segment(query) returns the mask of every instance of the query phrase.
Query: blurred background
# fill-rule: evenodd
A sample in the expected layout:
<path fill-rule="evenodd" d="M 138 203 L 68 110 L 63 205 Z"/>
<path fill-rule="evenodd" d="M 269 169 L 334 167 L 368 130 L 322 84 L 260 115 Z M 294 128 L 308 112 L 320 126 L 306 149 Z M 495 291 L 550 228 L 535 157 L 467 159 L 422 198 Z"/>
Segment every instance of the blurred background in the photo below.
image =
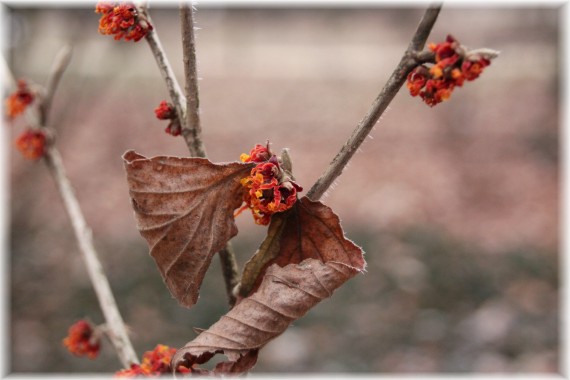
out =
<path fill-rule="evenodd" d="M 559 231 L 560 9 L 504 6 L 498 8 L 444 7 L 428 41 L 439 42 L 450 32 L 467 47 L 489 47 L 502 52 L 480 78 L 455 91 L 450 100 L 431 109 L 403 88 L 349 166 L 323 200 L 339 214 L 348 237 L 365 249 L 368 272 L 351 280 L 262 350 L 254 373 L 559 372 Z M 63 44 L 71 44 L 75 52 L 55 99 L 51 120 L 65 165 L 94 236 L 95 243 L 139 355 L 160 343 L 180 347 L 195 337 L 192 327 L 207 328 L 228 310 L 218 258 L 208 272 L 198 304 L 192 309 L 181 308 L 168 292 L 134 224 L 121 157 L 130 148 L 146 155 L 188 155 L 184 142 L 163 132 L 167 123 L 155 119 L 153 110 L 168 94 L 146 42 L 118 42 L 97 33 L 98 17 L 93 8 L 29 7 L 5 8 L 6 60 L 16 76 L 44 84 L 54 57 Z M 320 175 L 368 109 L 399 60 L 422 15 L 422 8 L 372 6 L 368 8 L 227 8 L 198 6 L 196 17 L 198 62 L 204 139 L 209 158 L 215 162 L 238 160 L 240 154 L 269 139 L 275 151 L 290 147 L 296 179 L 307 190 Z M 106 340 L 100 358 L 92 361 L 70 355 L 61 343 L 72 323 L 86 316 L 96 323 L 104 322 L 68 220 L 53 182 L 42 162 L 28 162 L 9 144 L 10 195 L 9 272 L 11 291 L 9 318 L 9 370 L 22 373 L 115 372 L 121 365 Z M 178 9 L 151 7 L 152 20 L 180 81 L 183 77 Z M 239 235 L 233 239 L 241 266 L 251 256 L 266 232 L 245 213 L 238 218 Z M 6 126 L 13 141 L 24 127 L 21 121 Z"/>

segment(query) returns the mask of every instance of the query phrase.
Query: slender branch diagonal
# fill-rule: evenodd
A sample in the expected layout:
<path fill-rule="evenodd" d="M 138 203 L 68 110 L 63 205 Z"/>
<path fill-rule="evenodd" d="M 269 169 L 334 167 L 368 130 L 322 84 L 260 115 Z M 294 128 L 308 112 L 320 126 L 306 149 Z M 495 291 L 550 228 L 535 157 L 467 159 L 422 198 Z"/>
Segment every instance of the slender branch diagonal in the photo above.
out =
<path fill-rule="evenodd" d="M 109 337 L 123 366 L 128 369 L 131 364 L 138 363 L 138 359 L 128 335 L 126 327 L 119 311 L 109 283 L 94 247 L 91 230 L 88 226 L 71 184 L 66 174 L 60 154 L 54 145 L 50 145 L 43 156 L 46 165 L 55 182 L 70 220 L 91 281 L 104 316 Z M 64 46 L 57 55 L 48 78 L 42 101 L 39 105 L 40 119 L 35 121 L 37 128 L 48 130 L 46 123 L 56 89 L 71 59 L 71 50 L 70 46 Z"/>
<path fill-rule="evenodd" d="M 199 96 L 198 91 L 193 14 L 191 3 L 182 0 L 180 8 L 181 31 L 183 46 L 183 52 L 186 98 L 182 93 L 181 88 L 177 81 L 171 66 L 160 42 L 156 28 L 149 32 L 145 37 L 153 54 L 166 85 L 182 126 L 182 134 L 191 156 L 198 157 L 206 157 L 206 152 L 202 139 L 199 112 Z M 228 242 L 225 248 L 219 252 L 230 307 L 236 302 L 232 290 L 239 281 L 239 272 L 237 263 L 231 243 Z M 144 5 L 141 9 L 148 21 L 152 24 L 151 19 Z"/>
<path fill-rule="evenodd" d="M 393 99 L 405 81 L 409 72 L 422 62 L 420 59 L 428 59 L 429 57 L 421 54 L 417 49 L 422 49 L 434 25 L 441 8 L 441 4 L 430 5 L 426 11 L 415 32 L 407 49 L 396 68 L 364 117 L 359 123 L 349 138 L 329 165 L 308 192 L 307 197 L 315 201 L 320 199 L 325 192 L 342 172 L 344 168 L 358 149 Z"/>

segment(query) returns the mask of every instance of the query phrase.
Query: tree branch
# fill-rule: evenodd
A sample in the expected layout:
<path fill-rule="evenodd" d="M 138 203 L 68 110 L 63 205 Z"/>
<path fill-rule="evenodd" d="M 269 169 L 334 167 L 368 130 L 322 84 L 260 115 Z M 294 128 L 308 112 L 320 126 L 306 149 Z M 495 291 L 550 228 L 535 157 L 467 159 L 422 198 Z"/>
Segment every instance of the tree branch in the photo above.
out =
<path fill-rule="evenodd" d="M 364 117 L 357 126 L 347 141 L 340 150 L 326 169 L 308 192 L 307 197 L 313 200 L 318 200 L 342 172 L 345 167 L 363 142 L 404 83 L 410 71 L 414 69 L 420 62 L 415 58 L 419 57 L 423 59 L 429 58 L 419 52 L 424 46 L 438 15 L 441 8 L 441 3 L 429 6 L 420 22 L 412 39 L 407 49 L 396 68 Z"/>
<path fill-rule="evenodd" d="M 70 182 L 67 177 L 64 169 L 60 154 L 54 146 L 49 146 L 45 154 L 44 159 L 51 174 L 55 181 L 72 225 L 79 248 L 82 253 L 86 267 L 108 327 L 109 332 L 108 336 L 116 350 L 122 365 L 127 368 L 134 363 L 138 363 L 138 359 L 128 336 L 126 327 L 119 311 L 106 276 L 93 244 L 91 231 L 86 222 Z M 51 73 L 48 79 L 43 100 L 39 106 L 40 114 L 40 128 L 46 129 L 47 117 L 55 91 L 62 76 L 71 59 L 71 48 L 67 45 L 58 54 L 53 64 Z"/>
<path fill-rule="evenodd" d="M 182 124 L 185 119 L 186 106 L 185 105 L 186 100 L 183 95 L 172 68 L 165 53 L 155 28 L 146 34 L 145 38 L 157 63 L 159 69 L 167 87 L 170 97 L 175 108 L 178 118 Z M 152 25 L 152 21 L 145 7 L 141 7 L 140 10 L 145 16 L 149 23 Z"/>
<path fill-rule="evenodd" d="M 425 12 L 408 47 L 408 52 L 412 52 L 414 51 L 419 52 L 423 50 L 428 37 L 436 21 L 442 6 L 442 3 L 432 3 Z"/>
<path fill-rule="evenodd" d="M 51 108 L 53 97 L 62 76 L 70 62 L 72 54 L 72 46 L 66 45 L 57 54 L 52 65 L 51 73 L 46 84 L 44 97 L 39 108 L 40 113 L 40 117 L 39 121 L 41 126 L 47 126 L 48 114 Z"/>
<path fill-rule="evenodd" d="M 187 143 L 189 149 L 193 156 L 206 157 L 205 149 L 202 141 L 200 120 L 199 113 L 199 100 L 195 46 L 193 11 L 192 5 L 186 1 L 181 1 L 180 10 L 181 29 L 184 67 L 185 76 L 186 104 L 187 113 L 185 122 L 182 125 L 182 133 Z M 218 252 L 221 264 L 229 306 L 235 305 L 236 298 L 233 292 L 234 287 L 239 283 L 239 270 L 232 244 L 229 241 L 224 248 Z"/>
<path fill-rule="evenodd" d="M 126 327 L 119 311 L 106 276 L 93 244 L 91 231 L 86 222 L 72 187 L 66 175 L 59 152 L 52 146 L 46 152 L 44 158 L 48 168 L 54 179 L 73 227 L 74 232 L 84 259 L 90 279 L 92 283 L 106 321 L 109 333 L 108 335 L 124 368 L 129 368 L 132 363 L 138 363 L 137 356 L 129 339 Z"/>
<path fill-rule="evenodd" d="M 192 5 L 186 1 L 182 1 L 180 7 L 181 30 L 183 51 L 183 56 L 185 79 L 186 105 L 186 118 L 182 125 L 182 133 L 193 156 L 206 157 L 205 149 L 202 141 L 199 111 L 199 104 L 198 83 L 196 62 L 194 30 L 193 13 Z"/>
<path fill-rule="evenodd" d="M 199 100 L 197 80 L 193 15 L 191 5 L 182 0 L 180 8 L 181 28 L 183 47 L 183 57 L 184 61 L 186 100 L 183 96 L 170 64 L 162 47 L 155 28 L 146 35 L 146 39 L 157 62 L 160 71 L 168 89 L 182 127 L 182 133 L 191 156 L 198 157 L 207 157 L 202 140 L 199 113 Z M 224 278 L 226 285 L 228 300 L 231 307 L 235 302 L 235 297 L 232 292 L 233 288 L 239 281 L 239 272 L 237 263 L 231 243 L 229 241 L 225 247 L 219 254 Z M 140 10 L 151 24 L 151 20 L 146 8 L 141 6 Z"/>

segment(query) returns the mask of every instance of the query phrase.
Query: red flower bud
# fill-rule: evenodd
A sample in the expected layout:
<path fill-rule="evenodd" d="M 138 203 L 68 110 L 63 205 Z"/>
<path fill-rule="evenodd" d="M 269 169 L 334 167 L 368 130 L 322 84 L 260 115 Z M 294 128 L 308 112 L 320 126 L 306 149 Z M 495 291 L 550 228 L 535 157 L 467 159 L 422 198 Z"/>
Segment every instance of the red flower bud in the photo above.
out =
<path fill-rule="evenodd" d="M 448 35 L 445 42 L 437 44 L 433 43 L 429 44 L 429 49 L 435 53 L 435 64 L 429 69 L 422 65 L 417 67 L 408 74 L 407 81 L 407 87 L 413 97 L 419 95 L 426 104 L 432 107 L 450 98 L 451 94 L 455 87 L 461 87 L 465 80 L 471 81 L 479 77 L 485 67 L 490 65 L 490 59 L 481 56 L 481 53 L 466 53 L 465 48 L 452 36 Z"/>
<path fill-rule="evenodd" d="M 32 160 L 36 160 L 42 157 L 45 153 L 46 137 L 44 133 L 40 130 L 36 130 L 28 129 L 23 133 L 16 139 L 15 144 L 17 148 L 26 159 Z"/>
<path fill-rule="evenodd" d="M 17 84 L 19 88 L 7 98 L 5 102 L 6 108 L 6 113 L 9 119 L 13 119 L 17 116 L 23 113 L 28 106 L 33 102 L 35 98 L 35 94 L 30 90 L 26 81 L 24 80 L 19 80 Z"/>
<path fill-rule="evenodd" d="M 244 153 L 239 157 L 242 162 L 264 162 L 269 160 L 272 155 L 269 149 L 269 143 L 265 146 L 258 144 L 250 151 L 249 155 Z"/>
<path fill-rule="evenodd" d="M 157 118 L 161 120 L 172 119 L 176 117 L 176 114 L 174 106 L 170 103 L 167 102 L 163 100 L 159 105 L 154 111 Z"/>
<path fill-rule="evenodd" d="M 80 320 L 71 326 L 67 337 L 63 341 L 63 343 L 71 353 L 77 356 L 86 356 L 91 359 L 97 358 L 100 348 L 100 341 L 99 337 L 95 335 L 93 326 L 87 320 Z"/>
<path fill-rule="evenodd" d="M 132 364 L 130 368 L 119 371 L 115 373 L 115 377 L 156 377 L 162 375 L 169 374 L 171 370 L 170 364 L 173 357 L 177 350 L 161 344 L 158 344 L 154 350 L 145 352 L 142 358 L 141 364 Z M 180 365 L 175 371 L 179 373 L 187 373 L 191 372 L 191 369 Z"/>

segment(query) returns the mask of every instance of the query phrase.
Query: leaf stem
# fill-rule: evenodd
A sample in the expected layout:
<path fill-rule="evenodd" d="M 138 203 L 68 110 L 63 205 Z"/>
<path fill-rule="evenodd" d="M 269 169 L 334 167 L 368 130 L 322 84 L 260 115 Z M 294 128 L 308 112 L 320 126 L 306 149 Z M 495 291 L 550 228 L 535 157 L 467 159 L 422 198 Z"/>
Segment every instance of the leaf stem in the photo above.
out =
<path fill-rule="evenodd" d="M 128 336 L 126 327 L 119 311 L 103 268 L 93 244 L 91 231 L 86 222 L 70 182 L 67 176 L 58 150 L 52 145 L 47 150 L 44 156 L 44 160 L 56 184 L 71 222 L 79 248 L 82 253 L 88 273 L 110 332 L 109 337 L 116 350 L 122 365 L 127 368 L 134 363 L 138 363 L 138 359 Z M 71 59 L 71 50 L 70 46 L 65 46 L 57 55 L 53 65 L 51 73 L 48 79 L 43 100 L 39 107 L 40 111 L 40 127 L 46 128 L 47 116 L 51 107 L 51 102 L 61 78 Z"/>
<path fill-rule="evenodd" d="M 358 149 L 393 99 L 405 81 L 409 72 L 415 68 L 422 61 L 416 58 L 429 59 L 420 52 L 422 50 L 441 9 L 441 3 L 430 5 L 424 14 L 408 47 L 396 68 L 364 117 L 359 123 L 347 141 L 340 150 L 326 169 L 308 192 L 307 197 L 315 201 L 320 199 L 325 192 L 342 172 L 344 168 Z"/>

